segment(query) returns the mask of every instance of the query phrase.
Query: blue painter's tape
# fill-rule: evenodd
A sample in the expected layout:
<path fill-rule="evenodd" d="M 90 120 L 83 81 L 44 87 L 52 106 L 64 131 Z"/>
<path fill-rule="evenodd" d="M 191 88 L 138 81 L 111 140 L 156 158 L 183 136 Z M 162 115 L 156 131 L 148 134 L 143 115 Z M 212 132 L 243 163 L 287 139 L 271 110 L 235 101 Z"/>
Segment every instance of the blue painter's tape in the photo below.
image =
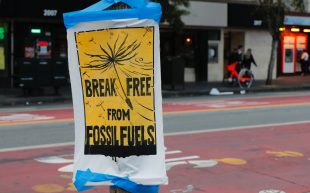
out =
<path fill-rule="evenodd" d="M 144 192 L 151 193 L 158 193 L 159 189 L 159 185 L 148 185 L 148 186 L 135 183 L 131 181 L 127 178 L 122 178 L 110 175 L 101 174 L 97 173 L 94 173 L 89 169 L 85 171 L 78 170 L 75 177 L 75 181 L 74 184 L 77 189 L 80 192 L 94 187 L 92 186 L 86 186 L 87 181 L 88 182 L 98 182 L 111 181 L 114 185 L 115 187 L 123 189 L 131 193 L 140 193 Z"/>
<path fill-rule="evenodd" d="M 67 29 L 72 27 L 81 22 L 85 22 L 105 20 L 124 19 L 130 18 L 147 19 L 152 19 L 158 23 L 160 22 L 161 14 L 162 14 L 161 7 L 160 3 L 148 2 L 144 1 L 146 0 L 103 0 L 89 7 L 79 11 L 71 12 L 64 14 L 64 22 Z M 103 10 L 118 2 L 123 2 L 127 4 L 131 7 L 130 9 L 112 10 Z"/>
<path fill-rule="evenodd" d="M 142 8 L 146 6 L 147 2 L 144 0 L 102 0 L 82 10 L 85 11 L 101 11 L 105 9 L 114 4 L 121 2 L 123 2 L 130 6 L 132 8 Z"/>

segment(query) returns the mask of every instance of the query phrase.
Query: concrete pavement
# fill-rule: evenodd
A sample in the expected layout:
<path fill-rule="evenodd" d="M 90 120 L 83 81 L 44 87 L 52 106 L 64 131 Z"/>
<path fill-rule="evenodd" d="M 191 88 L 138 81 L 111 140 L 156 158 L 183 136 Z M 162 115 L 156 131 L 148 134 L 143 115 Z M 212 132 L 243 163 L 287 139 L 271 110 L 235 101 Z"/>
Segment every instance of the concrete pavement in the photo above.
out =
<path fill-rule="evenodd" d="M 55 95 L 53 88 L 44 88 L 38 91 L 39 90 L 34 91 L 31 95 L 24 93 L 22 89 L 18 88 L 10 89 L 0 89 L 0 107 L 20 105 L 39 105 L 47 103 L 71 103 L 72 101 L 71 89 L 70 86 L 66 86 L 59 89 L 59 94 Z M 240 90 L 242 94 L 242 92 L 239 87 L 226 87 L 220 82 L 198 82 L 196 83 L 186 83 L 183 85 L 175 85 L 174 87 L 171 85 L 163 85 L 162 90 L 162 94 L 164 98 L 173 97 L 191 96 L 206 95 L 210 95 L 210 90 L 215 89 L 219 92 L 218 95 L 220 95 L 224 93 L 231 92 L 234 94 L 240 94 Z M 297 75 L 295 76 L 285 76 L 279 77 L 275 80 L 273 80 L 272 85 L 265 85 L 265 81 L 255 81 L 251 89 L 247 90 L 246 93 L 263 92 L 293 91 L 304 90 L 310 90 L 310 75 L 304 76 Z"/>

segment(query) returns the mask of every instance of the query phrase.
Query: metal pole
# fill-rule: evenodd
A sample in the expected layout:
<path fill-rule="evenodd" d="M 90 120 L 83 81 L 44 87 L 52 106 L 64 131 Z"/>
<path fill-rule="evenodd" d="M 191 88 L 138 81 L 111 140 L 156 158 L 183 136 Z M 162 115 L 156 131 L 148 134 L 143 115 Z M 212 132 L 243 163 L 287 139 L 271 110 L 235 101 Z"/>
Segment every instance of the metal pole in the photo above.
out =
<path fill-rule="evenodd" d="M 15 51 L 14 44 L 15 46 L 14 40 L 15 42 L 14 35 L 15 37 L 14 29 L 15 31 L 14 26 L 15 24 L 13 20 L 12 19 L 9 25 L 10 25 L 10 44 L 11 42 L 10 48 L 11 46 L 10 55 L 10 69 L 11 67 L 10 72 L 11 70 L 10 75 L 11 88 L 15 87 L 14 86 L 14 79 L 13 77 L 15 72 L 14 71 L 14 49 Z"/>
<path fill-rule="evenodd" d="M 109 7 L 105 10 L 115 10 L 126 9 L 131 8 L 128 5 L 121 2 L 120 2 L 116 4 L 115 4 L 110 7 Z M 116 188 L 110 187 L 110 191 L 108 192 L 113 193 L 130 193 L 120 188 Z"/>
<path fill-rule="evenodd" d="M 110 187 L 110 193 L 130 193 L 120 188 L 116 188 Z"/>

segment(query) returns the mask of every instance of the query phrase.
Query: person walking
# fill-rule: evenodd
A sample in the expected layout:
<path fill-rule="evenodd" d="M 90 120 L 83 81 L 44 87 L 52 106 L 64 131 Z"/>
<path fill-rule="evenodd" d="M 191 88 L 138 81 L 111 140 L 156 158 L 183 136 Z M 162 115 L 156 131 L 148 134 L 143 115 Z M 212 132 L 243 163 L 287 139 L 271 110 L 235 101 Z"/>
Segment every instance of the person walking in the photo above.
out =
<path fill-rule="evenodd" d="M 240 63 L 242 62 L 243 54 L 243 46 L 241 45 L 239 45 L 238 48 L 234 48 L 229 58 L 229 64 L 236 62 Z"/>
<path fill-rule="evenodd" d="M 303 76 L 308 73 L 309 63 L 309 55 L 306 49 L 303 49 L 303 52 L 302 52 L 300 61 L 302 73 L 301 72 L 301 76 Z"/>
<path fill-rule="evenodd" d="M 250 70 L 251 68 L 252 62 L 256 67 L 258 66 L 255 60 L 254 59 L 253 54 L 252 56 L 252 51 L 249 47 L 249 50 L 248 48 L 243 58 L 242 64 L 243 62 L 244 67 Z"/>
<path fill-rule="evenodd" d="M 243 54 L 244 49 L 243 51 L 243 46 L 241 45 L 239 45 L 237 51 L 237 59 L 239 63 L 241 63 L 243 59 L 244 55 L 243 57 L 244 52 Z"/>

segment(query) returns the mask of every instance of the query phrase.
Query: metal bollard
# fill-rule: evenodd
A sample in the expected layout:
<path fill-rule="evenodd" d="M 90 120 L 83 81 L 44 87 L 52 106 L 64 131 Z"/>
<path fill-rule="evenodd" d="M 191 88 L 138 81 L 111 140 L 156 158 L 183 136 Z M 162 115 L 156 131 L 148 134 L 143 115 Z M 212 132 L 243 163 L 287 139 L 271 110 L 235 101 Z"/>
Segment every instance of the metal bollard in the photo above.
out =
<path fill-rule="evenodd" d="M 115 10 L 124 9 L 128 9 L 129 7 L 128 5 L 121 2 L 119 3 L 118 3 L 106 9 L 109 10 Z M 116 188 L 110 187 L 110 193 L 130 193 L 120 188 Z"/>

